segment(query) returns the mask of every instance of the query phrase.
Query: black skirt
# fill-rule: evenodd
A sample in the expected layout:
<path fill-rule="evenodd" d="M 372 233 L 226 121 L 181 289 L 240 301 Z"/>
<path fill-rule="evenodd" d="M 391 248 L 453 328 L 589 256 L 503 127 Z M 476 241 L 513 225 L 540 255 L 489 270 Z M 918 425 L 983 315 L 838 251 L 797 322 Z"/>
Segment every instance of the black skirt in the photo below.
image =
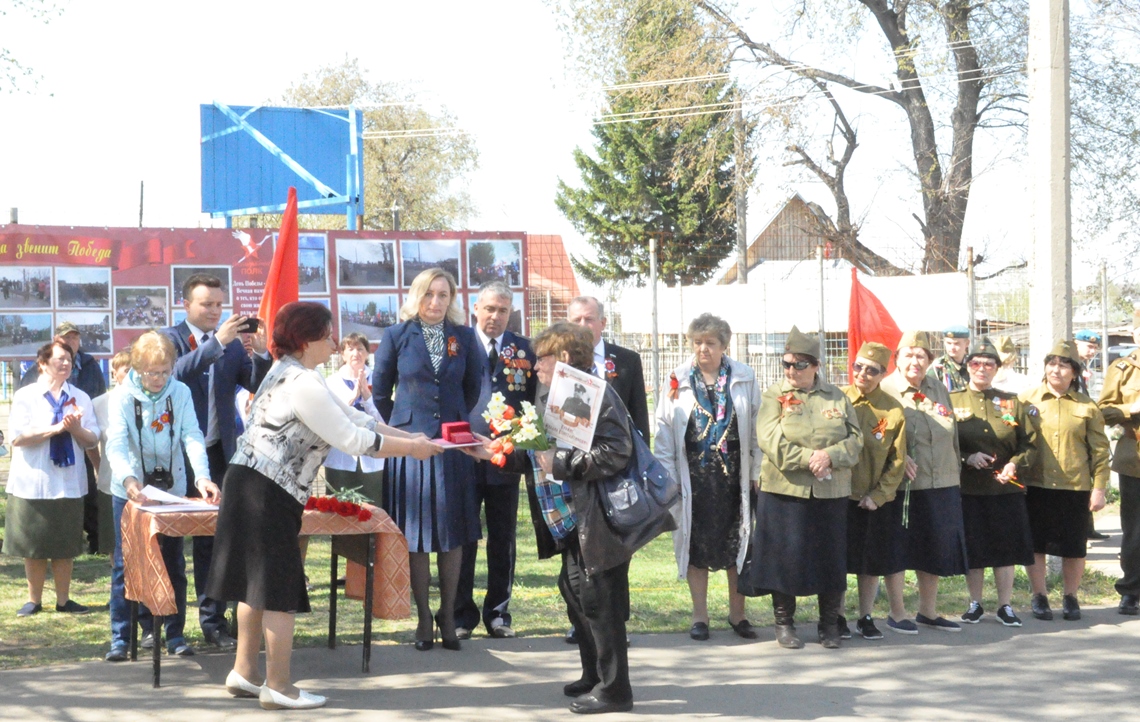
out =
<path fill-rule="evenodd" d="M 943 577 L 963 575 L 968 571 L 966 542 L 962 509 L 962 499 L 959 486 L 911 491 L 908 510 L 908 525 L 906 529 L 906 569 L 918 571 Z M 905 500 L 905 490 L 901 490 L 896 498 Z"/>
<path fill-rule="evenodd" d="M 1029 486 L 1026 491 L 1026 503 L 1028 512 L 1034 552 L 1038 554 L 1047 554 L 1068 558 L 1085 558 L 1087 553 L 1087 543 L 1090 491 L 1051 489 Z"/>
<path fill-rule="evenodd" d="M 858 501 L 848 499 L 847 516 L 847 573 L 877 576 L 889 575 L 906 570 L 906 538 L 903 523 L 903 495 L 899 494 L 894 500 L 873 511 L 860 508 Z"/>
<path fill-rule="evenodd" d="M 1018 565 L 1030 565 L 1034 564 L 1033 545 L 1025 496 L 1021 493 L 996 495 L 962 495 L 963 522 L 966 534 L 967 560 L 970 569 L 977 569 Z"/>
<path fill-rule="evenodd" d="M 243 602 L 255 609 L 291 613 L 311 611 L 305 584 L 304 569 L 298 541 L 304 507 L 297 500 L 269 478 L 246 466 L 230 465 L 226 473 L 213 550 L 213 557 L 206 593 L 209 598 Z"/>
<path fill-rule="evenodd" d="M 752 545 L 751 586 L 762 593 L 778 592 L 798 596 L 805 596 L 844 591 L 846 586 L 847 499 L 801 498 L 760 491 L 756 511 L 756 528 Z"/>

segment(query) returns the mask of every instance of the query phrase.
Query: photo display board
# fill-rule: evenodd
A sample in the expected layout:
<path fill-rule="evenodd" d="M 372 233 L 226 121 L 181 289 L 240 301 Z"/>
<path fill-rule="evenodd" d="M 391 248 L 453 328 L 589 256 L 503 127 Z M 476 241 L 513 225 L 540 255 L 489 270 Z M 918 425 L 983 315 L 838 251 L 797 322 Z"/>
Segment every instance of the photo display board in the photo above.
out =
<path fill-rule="evenodd" d="M 224 318 L 232 314 L 255 315 L 260 304 L 276 243 L 276 229 L 121 229 L 7 225 L 0 228 L 0 361 L 33 359 L 37 348 L 49 340 L 57 324 L 70 320 L 80 328 L 83 351 L 105 359 L 147 330 L 185 321 L 181 287 L 188 277 L 202 272 L 220 278 L 224 294 Z M 400 307 L 416 274 L 437 265 L 456 275 L 458 303 L 470 320 L 480 284 L 499 279 L 512 289 L 515 305 L 509 326 L 514 332 L 525 333 L 526 234 L 499 232 L 364 232 L 307 230 L 299 234 L 299 300 L 321 302 L 332 310 L 335 337 L 356 331 L 377 342 L 385 328 L 399 322 Z"/>

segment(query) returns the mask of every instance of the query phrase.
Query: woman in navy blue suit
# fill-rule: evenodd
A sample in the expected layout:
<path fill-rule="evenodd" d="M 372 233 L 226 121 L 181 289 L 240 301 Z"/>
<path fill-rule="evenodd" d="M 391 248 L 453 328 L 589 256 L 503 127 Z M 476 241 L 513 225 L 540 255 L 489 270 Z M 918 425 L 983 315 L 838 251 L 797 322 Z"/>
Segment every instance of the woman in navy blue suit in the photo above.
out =
<path fill-rule="evenodd" d="M 385 330 L 375 356 L 373 395 L 376 407 L 392 427 L 438 439 L 442 423 L 466 421 L 481 391 L 482 350 L 472 329 L 463 325 L 465 317 L 457 302 L 455 279 L 444 269 L 432 268 L 417 275 L 400 312 L 403 322 Z M 411 586 L 418 613 L 416 648 L 424 652 L 434 645 L 434 626 L 429 603 L 430 553 L 436 551 L 440 588 L 440 608 L 436 617 L 445 649 L 459 650 L 453 611 L 464 545 L 479 539 L 481 532 L 472 458 L 452 449 L 427 461 L 406 457 L 391 458 L 385 468 L 382 505 L 407 538 L 410 555 Z"/>

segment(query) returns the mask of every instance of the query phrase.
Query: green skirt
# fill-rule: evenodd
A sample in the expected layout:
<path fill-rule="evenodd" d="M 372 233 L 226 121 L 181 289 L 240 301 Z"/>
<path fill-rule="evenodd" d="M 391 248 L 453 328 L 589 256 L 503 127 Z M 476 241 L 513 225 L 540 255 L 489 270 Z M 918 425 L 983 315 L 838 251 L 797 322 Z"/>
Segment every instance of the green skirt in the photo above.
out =
<path fill-rule="evenodd" d="M 70 559 L 85 553 L 85 544 L 83 534 L 84 498 L 30 499 L 8 496 L 3 549 L 3 555 L 32 559 Z"/>

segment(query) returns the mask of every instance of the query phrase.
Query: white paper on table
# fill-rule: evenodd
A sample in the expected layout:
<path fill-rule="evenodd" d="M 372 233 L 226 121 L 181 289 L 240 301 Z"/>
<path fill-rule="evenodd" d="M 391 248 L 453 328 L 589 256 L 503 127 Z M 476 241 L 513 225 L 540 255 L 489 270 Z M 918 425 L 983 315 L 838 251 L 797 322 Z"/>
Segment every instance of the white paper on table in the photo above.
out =
<path fill-rule="evenodd" d="M 141 509 L 153 513 L 167 513 L 201 511 L 218 511 L 218 506 L 202 501 L 197 501 L 177 496 L 152 486 L 144 486 L 140 491 L 140 495 L 159 504 L 147 505 L 141 505 Z"/>

